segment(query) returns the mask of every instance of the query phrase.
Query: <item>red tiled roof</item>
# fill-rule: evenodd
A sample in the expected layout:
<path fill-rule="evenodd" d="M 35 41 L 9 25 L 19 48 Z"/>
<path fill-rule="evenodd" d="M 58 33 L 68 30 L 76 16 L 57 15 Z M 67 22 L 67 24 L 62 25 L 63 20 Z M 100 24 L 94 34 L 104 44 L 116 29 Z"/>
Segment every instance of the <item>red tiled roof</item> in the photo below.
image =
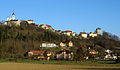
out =
<path fill-rule="evenodd" d="M 35 54 L 45 53 L 43 52 L 45 51 L 29 51 L 32 52 Z"/>
<path fill-rule="evenodd" d="M 95 33 L 89 32 L 91 33 L 89 34 L 97 34 Z"/>
<path fill-rule="evenodd" d="M 80 34 L 88 34 L 85 32 L 80 32 Z"/>
<path fill-rule="evenodd" d="M 34 53 L 32 54 L 41 54 L 46 52 L 44 51 L 29 51 Z M 47 53 L 51 53 L 53 52 L 47 51 Z"/>

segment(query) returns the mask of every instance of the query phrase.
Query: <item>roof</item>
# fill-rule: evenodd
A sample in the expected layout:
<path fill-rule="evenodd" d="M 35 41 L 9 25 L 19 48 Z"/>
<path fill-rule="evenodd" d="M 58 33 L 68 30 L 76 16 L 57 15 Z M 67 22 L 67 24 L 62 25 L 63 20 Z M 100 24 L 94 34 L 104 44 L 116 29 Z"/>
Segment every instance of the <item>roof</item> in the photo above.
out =
<path fill-rule="evenodd" d="M 62 31 L 65 32 L 73 32 L 71 31 Z"/>
<path fill-rule="evenodd" d="M 50 25 L 41 25 L 39 26 L 51 27 Z"/>
<path fill-rule="evenodd" d="M 90 34 L 95 34 L 97 33 L 90 32 Z"/>
<path fill-rule="evenodd" d="M 29 21 L 34 21 L 32 20 L 26 20 Z"/>
<path fill-rule="evenodd" d="M 80 34 L 88 34 L 85 32 L 80 32 Z"/>
<path fill-rule="evenodd" d="M 44 53 L 44 51 L 29 51 L 32 52 L 35 54 Z"/>
<path fill-rule="evenodd" d="M 14 11 L 12 14 L 13 15 L 15 15 Z"/>
<path fill-rule="evenodd" d="M 100 30 L 102 29 L 100 28 L 95 28 Z"/>
<path fill-rule="evenodd" d="M 41 54 L 46 52 L 46 51 L 29 51 L 34 53 L 32 54 Z M 51 51 L 47 51 L 48 52 L 46 53 L 51 53 Z"/>

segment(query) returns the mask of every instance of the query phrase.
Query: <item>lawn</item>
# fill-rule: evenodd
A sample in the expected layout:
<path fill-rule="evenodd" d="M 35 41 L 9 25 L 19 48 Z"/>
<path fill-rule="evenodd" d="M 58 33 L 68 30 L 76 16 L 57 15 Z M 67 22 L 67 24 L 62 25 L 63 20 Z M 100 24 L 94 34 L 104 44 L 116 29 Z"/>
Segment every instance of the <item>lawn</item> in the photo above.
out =
<path fill-rule="evenodd" d="M 23 63 L 28 63 L 41 64 L 49 64 L 62 65 L 81 65 L 85 66 L 83 65 L 92 66 L 105 66 L 103 65 L 110 66 L 120 66 L 120 63 L 115 63 L 115 61 L 105 61 L 91 60 L 77 61 L 72 61 L 58 60 L 49 60 L 51 61 L 45 60 L 37 60 L 23 59 L 0 59 L 0 63 L 6 62 L 10 62 Z"/>

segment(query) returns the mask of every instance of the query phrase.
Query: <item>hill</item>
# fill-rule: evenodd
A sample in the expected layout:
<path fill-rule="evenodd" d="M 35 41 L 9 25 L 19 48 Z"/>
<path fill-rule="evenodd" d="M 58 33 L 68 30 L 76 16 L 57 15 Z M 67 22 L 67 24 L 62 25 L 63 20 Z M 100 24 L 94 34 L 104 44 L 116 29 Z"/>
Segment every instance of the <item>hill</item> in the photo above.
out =
<path fill-rule="evenodd" d="M 20 26 L 11 25 L 13 26 L 4 25 L 0 25 L 0 58 L 24 58 L 24 54 L 28 51 L 31 50 L 43 50 L 43 49 L 41 49 L 40 47 L 40 43 L 44 42 L 48 42 L 55 43 L 59 46 L 60 42 L 71 41 L 73 42 L 74 46 L 70 48 L 69 49 L 75 53 L 77 57 L 80 54 L 84 55 L 84 56 L 88 54 L 88 50 L 89 46 L 90 48 L 95 50 L 101 53 L 106 49 L 112 49 L 110 50 L 119 49 L 120 47 L 120 42 L 116 36 L 113 36 L 106 32 L 103 33 L 103 35 L 98 35 L 100 36 L 94 37 L 95 38 L 90 37 L 86 39 L 79 36 L 73 37 L 68 36 L 63 34 L 59 34 L 50 30 L 46 30 L 40 27 L 36 26 L 36 24 L 32 24 L 23 23 L 22 22 Z M 44 49 L 45 50 L 50 50 L 55 51 L 63 49 L 64 48 L 58 47 L 56 48 L 50 48 Z M 84 51 L 82 52 L 78 52 L 77 54 L 78 49 L 82 49 L 79 51 Z"/>

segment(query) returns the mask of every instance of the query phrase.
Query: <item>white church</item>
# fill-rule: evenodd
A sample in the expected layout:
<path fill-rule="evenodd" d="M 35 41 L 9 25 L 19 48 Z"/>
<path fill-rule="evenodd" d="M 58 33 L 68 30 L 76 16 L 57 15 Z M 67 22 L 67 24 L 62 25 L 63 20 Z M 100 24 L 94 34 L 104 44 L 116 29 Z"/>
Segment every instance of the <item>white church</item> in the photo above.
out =
<path fill-rule="evenodd" d="M 13 25 L 20 26 L 20 24 L 22 21 L 15 18 L 16 17 L 14 12 L 13 12 L 11 17 L 9 17 L 11 18 L 7 17 L 5 23 L 4 21 L 4 25 L 7 25 L 12 26 Z M 35 22 L 32 20 L 27 20 L 28 24 L 31 24 Z M 24 21 L 26 21 L 25 19 Z"/>
<path fill-rule="evenodd" d="M 11 18 L 7 17 L 5 23 L 3 24 L 7 25 L 11 25 L 9 26 L 14 25 L 18 25 L 19 26 L 21 21 L 20 20 L 16 20 L 15 17 L 15 13 L 13 11 L 12 16 Z"/>

